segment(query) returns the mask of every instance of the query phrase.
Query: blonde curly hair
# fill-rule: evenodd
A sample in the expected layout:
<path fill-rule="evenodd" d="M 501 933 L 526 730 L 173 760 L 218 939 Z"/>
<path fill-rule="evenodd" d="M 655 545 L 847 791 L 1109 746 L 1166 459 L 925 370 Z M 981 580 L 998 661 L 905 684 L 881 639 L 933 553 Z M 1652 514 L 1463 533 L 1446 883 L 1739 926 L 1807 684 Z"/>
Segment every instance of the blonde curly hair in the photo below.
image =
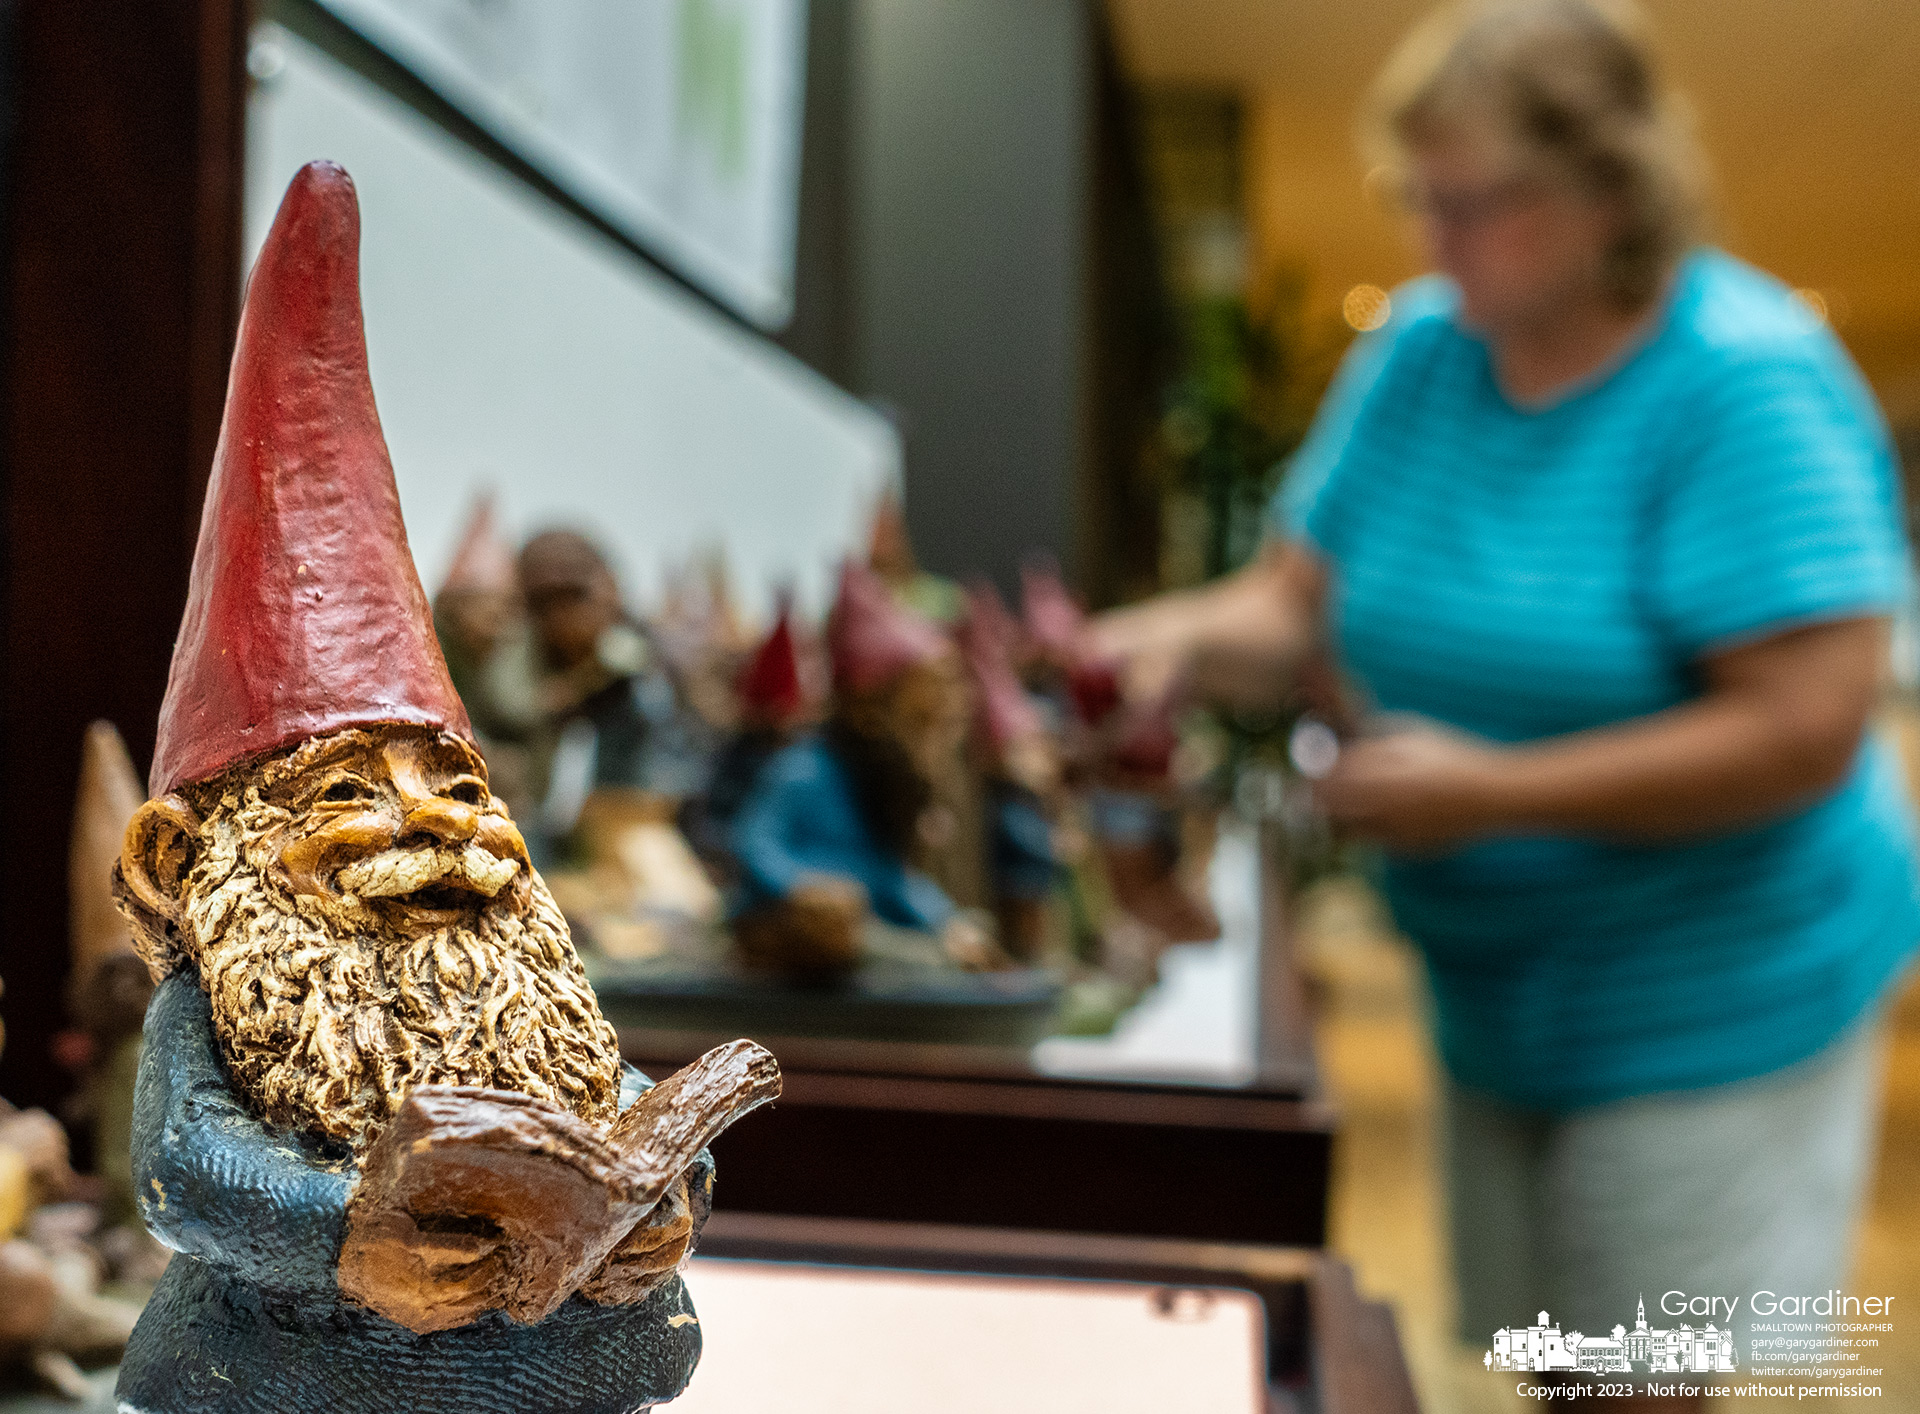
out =
<path fill-rule="evenodd" d="M 1619 203 L 1626 219 L 1607 256 L 1602 278 L 1608 293 L 1625 307 L 1640 308 L 1654 297 L 1679 259 L 1707 233 L 1707 170 L 1683 99 L 1664 81 L 1645 22 L 1625 0 L 1467 0 L 1435 12 L 1409 34 L 1378 76 L 1363 113 L 1363 146 L 1392 171 L 1403 171 L 1418 150 L 1459 135 L 1492 136 L 1513 148 L 1521 159 Z"/>

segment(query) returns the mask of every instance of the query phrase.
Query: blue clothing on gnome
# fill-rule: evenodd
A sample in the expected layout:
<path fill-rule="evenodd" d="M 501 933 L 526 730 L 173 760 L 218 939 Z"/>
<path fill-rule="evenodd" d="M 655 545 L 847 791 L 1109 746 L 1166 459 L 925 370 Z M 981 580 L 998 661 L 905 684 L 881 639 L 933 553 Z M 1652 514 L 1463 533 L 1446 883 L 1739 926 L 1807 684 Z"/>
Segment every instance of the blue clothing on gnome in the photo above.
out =
<path fill-rule="evenodd" d="M 837 705 L 826 731 L 806 736 L 779 752 L 761 771 L 735 820 L 732 840 L 741 875 L 732 910 L 735 919 L 788 900 L 807 877 L 831 876 L 856 881 L 865 889 L 872 915 L 893 926 L 938 933 L 959 910 L 937 883 L 908 864 L 906 857 L 911 820 L 898 820 L 890 831 L 883 817 L 913 809 L 907 801 L 897 813 L 885 798 L 863 798 L 862 783 L 872 772 L 858 764 L 869 740 L 882 758 L 895 756 L 900 745 L 870 737 L 871 725 L 859 726 L 847 718 L 877 713 L 883 721 L 893 710 L 887 699 L 909 672 L 938 665 L 953 653 L 953 644 L 937 626 L 901 605 L 874 571 L 848 560 L 841 567 L 836 601 L 826 629 Z M 888 769 L 909 776 L 915 768 L 902 759 Z"/>
<path fill-rule="evenodd" d="M 1053 841 L 1053 827 L 1038 796 L 1029 789 L 1006 782 L 998 782 L 989 787 L 990 828 L 989 857 L 996 895 L 1010 899 L 1033 900 L 1045 898 L 1059 881 L 1063 869 Z"/>
<path fill-rule="evenodd" d="M 884 847 L 862 814 L 850 771 L 821 735 L 809 735 L 780 751 L 761 771 L 733 826 L 733 845 L 742 875 L 733 911 L 736 916 L 787 898 L 806 875 L 834 875 L 854 879 L 866 889 L 874 915 L 890 925 L 939 933 L 958 908 L 936 882 Z"/>

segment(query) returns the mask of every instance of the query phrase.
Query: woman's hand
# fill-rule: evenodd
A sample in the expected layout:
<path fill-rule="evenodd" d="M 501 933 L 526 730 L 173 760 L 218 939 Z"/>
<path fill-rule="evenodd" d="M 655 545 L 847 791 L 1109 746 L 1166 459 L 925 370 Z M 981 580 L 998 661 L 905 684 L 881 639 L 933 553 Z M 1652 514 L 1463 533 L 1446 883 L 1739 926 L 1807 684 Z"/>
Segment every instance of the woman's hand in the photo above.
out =
<path fill-rule="evenodd" d="M 1163 595 L 1148 602 L 1100 615 L 1091 622 L 1089 642 L 1095 654 L 1121 664 L 1123 691 L 1135 703 L 1158 702 L 1175 693 L 1236 708 L 1270 710 L 1287 700 L 1300 664 L 1318 645 L 1327 571 L 1314 554 L 1301 544 L 1274 542 L 1242 570 L 1201 588 Z"/>
<path fill-rule="evenodd" d="M 1094 656 L 1119 663 L 1122 689 L 1128 701 L 1159 702 L 1174 692 L 1184 677 L 1190 639 L 1201 617 L 1189 602 L 1171 596 L 1107 612 L 1088 621 L 1088 644 Z"/>
<path fill-rule="evenodd" d="M 1334 827 L 1396 851 L 1414 853 L 1437 852 L 1493 832 L 1498 826 L 1504 752 L 1500 747 L 1420 721 L 1410 721 L 1383 734 L 1347 742 L 1331 772 L 1316 785 L 1316 798 Z"/>
<path fill-rule="evenodd" d="M 1523 831 L 1644 843 L 1703 837 L 1779 818 L 1833 791 L 1851 771 L 1872 713 L 1887 654 L 1888 623 L 1873 617 L 1806 626 L 1706 656 L 1699 663 L 1702 694 L 1673 707 L 1614 725 L 1502 747 L 1419 723 L 1349 743 L 1317 793 L 1333 824 L 1398 851 L 1435 851 L 1488 835 Z"/>
<path fill-rule="evenodd" d="M 1836 789 L 1851 770 L 1875 702 L 1885 660 L 1888 624 L 1876 617 L 1807 626 L 1707 656 L 1699 662 L 1702 694 L 1676 706 L 1609 726 L 1502 747 L 1421 724 L 1349 744 L 1318 791 L 1333 823 L 1393 849 L 1428 852 L 1493 834 L 1527 832 L 1643 843 L 1704 837 L 1783 817 Z"/>

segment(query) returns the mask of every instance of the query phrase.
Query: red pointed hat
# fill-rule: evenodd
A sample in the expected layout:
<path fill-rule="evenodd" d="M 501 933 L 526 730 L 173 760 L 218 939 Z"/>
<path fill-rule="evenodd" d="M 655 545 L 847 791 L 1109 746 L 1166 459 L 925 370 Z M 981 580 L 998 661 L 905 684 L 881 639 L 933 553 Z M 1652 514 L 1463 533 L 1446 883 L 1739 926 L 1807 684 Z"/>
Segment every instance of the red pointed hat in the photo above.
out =
<path fill-rule="evenodd" d="M 797 720 L 806 704 L 791 621 L 790 597 L 782 595 L 774 625 L 735 681 L 744 717 L 751 722 L 782 726 Z"/>
<path fill-rule="evenodd" d="M 843 563 L 837 600 L 827 629 L 835 688 L 864 692 L 876 689 L 910 667 L 936 659 L 948 651 L 949 642 L 935 625 L 899 604 L 881 578 L 870 569 L 848 561 Z"/>
<path fill-rule="evenodd" d="M 341 167 L 316 161 L 291 182 L 251 276 L 232 364 L 225 414 L 205 501 L 186 605 L 160 718 L 150 786 L 153 796 L 210 777 L 246 758 L 349 727 L 415 723 L 472 737 L 467 715 L 450 681 L 408 543 L 369 379 L 358 289 L 359 215 L 352 181 Z"/>
<path fill-rule="evenodd" d="M 969 612 L 959 631 L 960 645 L 976 689 L 980 725 L 993 752 L 1002 753 L 1015 742 L 1044 730 L 1039 712 L 1014 671 L 1006 637 L 1010 616 L 989 584 L 969 590 Z"/>
<path fill-rule="evenodd" d="M 1161 780 L 1170 774 L 1174 754 L 1179 744 L 1171 699 L 1129 709 L 1119 722 L 1108 752 L 1109 762 L 1124 774 Z"/>
<path fill-rule="evenodd" d="M 1036 556 L 1022 566 L 1022 604 L 1026 631 L 1039 651 L 1059 661 L 1066 661 L 1079 654 L 1087 616 L 1067 587 L 1057 566 L 1050 559 Z"/>
<path fill-rule="evenodd" d="M 510 592 L 515 588 L 516 571 L 513 549 L 498 532 L 493 495 L 489 493 L 478 498 L 470 515 L 452 564 L 437 593 L 460 592 Z"/>

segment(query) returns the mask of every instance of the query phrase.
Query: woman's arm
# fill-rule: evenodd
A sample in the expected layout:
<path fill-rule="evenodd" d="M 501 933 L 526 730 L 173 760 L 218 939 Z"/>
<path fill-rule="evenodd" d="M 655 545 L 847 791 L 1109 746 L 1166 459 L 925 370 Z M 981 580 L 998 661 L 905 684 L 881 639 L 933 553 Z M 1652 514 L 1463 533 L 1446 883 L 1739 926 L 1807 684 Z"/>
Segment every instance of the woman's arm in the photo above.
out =
<path fill-rule="evenodd" d="M 1177 683 L 1198 696 L 1230 706 L 1252 709 L 1276 707 L 1284 698 L 1299 667 L 1317 645 L 1326 580 L 1325 566 L 1305 547 L 1295 542 L 1274 542 L 1241 571 L 1202 588 L 1163 595 L 1139 605 L 1107 613 L 1093 622 L 1096 650 L 1124 662 L 1127 693 L 1136 700 L 1158 700 Z"/>
<path fill-rule="evenodd" d="M 1318 792 L 1334 823 L 1395 849 L 1434 850 L 1488 835 L 1551 831 L 1646 843 L 1682 839 L 1752 825 L 1811 801 L 1844 780 L 1873 710 L 1882 677 L 1888 634 L 1885 618 L 1861 618 L 1801 628 L 1708 656 L 1699 663 L 1703 691 L 1693 700 L 1627 723 L 1506 748 L 1419 726 L 1352 743 Z"/>

